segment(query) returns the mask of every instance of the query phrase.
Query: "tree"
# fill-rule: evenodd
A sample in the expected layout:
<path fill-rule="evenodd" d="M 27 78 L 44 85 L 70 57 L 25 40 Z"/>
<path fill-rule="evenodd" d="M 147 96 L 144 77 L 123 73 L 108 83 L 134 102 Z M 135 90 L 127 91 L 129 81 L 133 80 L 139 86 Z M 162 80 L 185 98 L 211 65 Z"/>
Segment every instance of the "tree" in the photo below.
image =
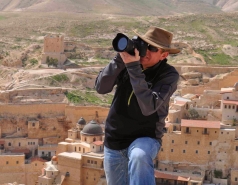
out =
<path fill-rule="evenodd" d="M 57 67 L 58 65 L 58 59 L 52 58 L 51 59 L 48 55 L 46 59 L 46 64 L 49 66 L 47 67 L 52 66 Z"/>
<path fill-rule="evenodd" d="M 199 117 L 199 116 L 198 112 L 194 109 L 189 109 L 188 112 L 188 118 L 191 119 L 198 119 Z"/>

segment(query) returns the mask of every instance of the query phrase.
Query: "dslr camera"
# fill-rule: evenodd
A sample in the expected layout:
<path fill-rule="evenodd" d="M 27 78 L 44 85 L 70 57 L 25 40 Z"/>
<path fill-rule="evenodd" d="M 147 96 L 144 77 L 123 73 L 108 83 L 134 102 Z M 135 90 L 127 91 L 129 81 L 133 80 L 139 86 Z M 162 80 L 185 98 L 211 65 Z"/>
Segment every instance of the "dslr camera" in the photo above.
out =
<path fill-rule="evenodd" d="M 125 35 L 121 33 L 118 33 L 114 39 L 113 38 L 112 45 L 115 51 L 120 52 L 126 52 L 130 54 L 131 55 L 135 55 L 134 51 L 135 47 L 139 52 L 139 56 L 143 57 L 144 56 L 146 55 L 146 51 L 147 51 L 148 44 L 137 36 L 134 36 L 131 40 Z"/>

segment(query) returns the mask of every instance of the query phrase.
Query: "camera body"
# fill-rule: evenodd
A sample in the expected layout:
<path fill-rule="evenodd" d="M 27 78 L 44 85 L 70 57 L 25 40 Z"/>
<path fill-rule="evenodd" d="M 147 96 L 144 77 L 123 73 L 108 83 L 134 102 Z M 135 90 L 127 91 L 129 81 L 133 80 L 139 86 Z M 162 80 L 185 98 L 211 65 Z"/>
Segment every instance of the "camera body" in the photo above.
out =
<path fill-rule="evenodd" d="M 134 51 L 135 47 L 139 52 L 139 56 L 143 57 L 144 56 L 146 55 L 146 51 L 147 51 L 148 44 L 137 36 L 135 36 L 131 39 L 130 39 L 125 35 L 121 33 L 118 33 L 116 37 L 113 39 L 112 44 L 113 47 L 115 51 L 120 52 L 126 52 L 132 55 L 135 55 Z"/>

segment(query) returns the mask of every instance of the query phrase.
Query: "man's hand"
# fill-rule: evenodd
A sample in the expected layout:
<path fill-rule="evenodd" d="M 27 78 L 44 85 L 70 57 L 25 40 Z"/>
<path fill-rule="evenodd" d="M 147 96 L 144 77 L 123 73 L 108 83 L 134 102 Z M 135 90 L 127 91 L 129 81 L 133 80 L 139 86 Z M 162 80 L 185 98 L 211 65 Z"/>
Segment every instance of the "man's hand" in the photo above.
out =
<path fill-rule="evenodd" d="M 136 62 L 134 61 L 139 61 L 140 59 L 139 52 L 136 48 L 134 51 L 135 52 L 135 56 L 131 55 L 126 52 L 121 52 L 119 53 L 121 57 L 122 58 L 124 63 L 126 64 L 127 63 Z"/>

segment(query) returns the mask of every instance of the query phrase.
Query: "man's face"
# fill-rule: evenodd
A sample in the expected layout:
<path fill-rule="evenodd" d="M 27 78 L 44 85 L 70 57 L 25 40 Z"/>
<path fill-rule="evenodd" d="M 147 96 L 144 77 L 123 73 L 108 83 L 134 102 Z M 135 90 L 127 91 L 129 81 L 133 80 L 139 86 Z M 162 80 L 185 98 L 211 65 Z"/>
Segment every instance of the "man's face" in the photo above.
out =
<path fill-rule="evenodd" d="M 143 67 L 143 69 L 145 69 L 153 66 L 160 61 L 164 60 L 168 55 L 170 53 L 166 52 L 163 52 L 162 49 L 157 48 L 159 49 L 156 52 L 156 49 L 150 46 L 149 46 L 146 53 L 146 56 L 140 58 L 140 61 Z"/>

